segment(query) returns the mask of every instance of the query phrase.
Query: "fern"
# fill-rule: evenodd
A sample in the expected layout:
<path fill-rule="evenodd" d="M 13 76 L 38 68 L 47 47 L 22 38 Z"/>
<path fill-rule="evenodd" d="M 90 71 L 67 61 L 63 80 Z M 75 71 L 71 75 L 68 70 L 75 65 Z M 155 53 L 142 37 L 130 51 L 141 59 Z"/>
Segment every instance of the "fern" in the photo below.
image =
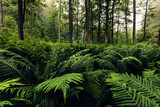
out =
<path fill-rule="evenodd" d="M 94 97 L 92 98 L 99 99 L 100 99 L 102 95 L 106 94 L 104 92 L 103 94 L 103 89 L 104 85 L 103 80 L 104 82 L 103 77 L 104 79 L 109 72 L 113 72 L 114 71 L 104 70 L 97 70 L 95 71 L 85 72 L 84 75 L 85 80 L 84 84 L 84 88 L 87 92 L 88 93 Z"/>
<path fill-rule="evenodd" d="M 126 57 L 121 60 L 119 60 L 118 67 L 119 70 L 124 73 L 125 72 L 136 74 L 140 74 L 139 70 L 140 72 L 142 68 L 142 62 L 138 59 L 134 57 Z"/>
<path fill-rule="evenodd" d="M 151 70 L 149 69 L 143 72 L 143 76 L 149 80 L 150 81 L 152 81 L 155 86 L 157 86 L 158 89 L 160 89 L 160 83 L 159 85 L 160 81 L 160 74 L 156 74 L 155 71 L 156 70 Z"/>
<path fill-rule="evenodd" d="M 80 85 L 78 84 L 82 83 L 83 79 L 83 75 L 79 73 L 69 73 L 71 74 L 66 74 L 60 77 L 57 77 L 43 82 L 37 86 L 36 85 L 36 90 L 39 91 L 43 91 L 41 92 L 47 93 L 53 90 L 54 90 L 55 93 L 57 90 L 61 90 L 63 93 L 64 101 L 66 101 L 66 98 L 67 92 L 70 88 L 69 84 L 72 83 L 77 84 L 75 85 Z"/>
<path fill-rule="evenodd" d="M 7 80 L 0 82 L 0 91 L 2 91 L 12 86 L 14 86 L 17 85 L 15 86 L 20 85 L 24 85 L 20 83 L 17 82 L 21 79 L 19 78 L 15 79 Z"/>
<path fill-rule="evenodd" d="M 158 90 L 152 83 L 147 80 L 142 78 L 143 77 L 137 76 L 137 77 L 131 74 L 132 75 L 125 74 L 121 74 L 111 73 L 111 78 L 109 78 L 105 81 L 110 85 L 114 85 L 113 86 L 111 89 L 113 92 L 113 97 L 117 100 L 117 104 L 120 106 L 137 106 L 146 107 L 144 106 L 158 107 L 160 103 L 160 94 Z"/>
<path fill-rule="evenodd" d="M 9 101 L 0 101 L 0 107 L 3 107 L 7 105 L 11 105 L 9 106 L 14 105 Z"/>

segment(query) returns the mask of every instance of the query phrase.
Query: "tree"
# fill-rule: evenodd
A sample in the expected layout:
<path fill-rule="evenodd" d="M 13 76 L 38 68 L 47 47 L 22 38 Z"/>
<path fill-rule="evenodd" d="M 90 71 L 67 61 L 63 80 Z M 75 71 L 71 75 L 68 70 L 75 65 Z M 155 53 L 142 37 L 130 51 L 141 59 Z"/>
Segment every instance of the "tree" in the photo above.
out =
<path fill-rule="evenodd" d="M 100 44 L 101 34 L 101 15 L 102 9 L 101 11 L 102 7 L 102 0 L 99 0 L 99 7 L 98 20 L 98 44 Z"/>
<path fill-rule="evenodd" d="M 86 17 L 85 20 L 85 43 L 88 43 L 89 33 L 89 28 L 90 14 L 90 0 L 85 0 L 85 12 L 86 10 L 85 17 Z"/>
<path fill-rule="evenodd" d="M 61 33 L 61 0 L 59 2 L 59 44 L 61 41 L 60 37 Z"/>
<path fill-rule="evenodd" d="M 23 30 L 23 26 L 25 17 L 26 3 L 26 0 L 24 0 L 24 4 L 23 6 L 23 1 L 22 0 L 18 0 L 18 26 L 19 38 L 20 40 L 24 40 Z M 24 10 L 23 8 L 24 5 Z"/>
<path fill-rule="evenodd" d="M 109 32 L 109 8 L 110 0 L 106 0 L 106 22 L 105 35 L 105 44 L 108 44 Z"/>
<path fill-rule="evenodd" d="M 93 1 L 91 1 L 91 32 L 92 44 L 94 43 L 93 40 L 93 29 L 94 31 L 93 24 L 93 16 L 94 18 L 93 13 Z"/>
<path fill-rule="evenodd" d="M 148 4 L 149 0 L 146 0 L 146 4 L 145 9 L 146 7 L 145 12 L 144 25 L 144 33 L 143 40 L 145 40 L 146 36 L 146 29 L 147 21 L 148 9 Z"/>
<path fill-rule="evenodd" d="M 0 22 L 2 33 L 3 31 L 3 26 L 4 28 L 3 21 L 3 7 L 2 0 L 0 2 Z"/>
<path fill-rule="evenodd" d="M 124 9 L 125 13 L 125 26 L 126 40 L 127 45 L 128 43 L 128 17 L 127 17 L 130 13 L 129 14 L 129 9 L 128 4 L 129 6 L 129 0 L 126 0 L 125 5 L 125 11 Z"/>
<path fill-rule="evenodd" d="M 72 0 L 69 0 L 69 40 L 68 38 L 69 43 L 72 43 L 72 39 L 73 27 L 73 19 L 72 6 Z"/>
<path fill-rule="evenodd" d="M 112 31 L 111 40 L 111 44 L 113 44 L 113 40 L 114 32 L 114 14 L 115 4 L 116 0 L 113 0 L 112 9 Z"/>
<path fill-rule="evenodd" d="M 133 44 L 135 44 L 136 40 L 136 0 L 133 0 Z"/>

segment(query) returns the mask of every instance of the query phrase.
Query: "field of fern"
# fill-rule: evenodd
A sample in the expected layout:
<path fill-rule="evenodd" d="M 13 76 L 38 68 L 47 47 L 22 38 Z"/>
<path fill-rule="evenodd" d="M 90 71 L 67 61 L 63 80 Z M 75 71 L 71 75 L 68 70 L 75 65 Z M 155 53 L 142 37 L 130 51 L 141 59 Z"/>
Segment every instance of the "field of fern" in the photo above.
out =
<path fill-rule="evenodd" d="M 160 107 L 160 84 L 159 86 L 160 78 L 160 48 L 157 44 L 141 43 L 134 45 L 94 45 L 90 44 L 86 45 L 78 44 L 57 44 L 49 43 L 44 41 L 36 42 L 28 42 L 24 41 L 24 42 L 13 44 L 2 45 L 0 51 L 0 107 L 69 107 L 115 107 L 119 106 L 126 107 Z"/>

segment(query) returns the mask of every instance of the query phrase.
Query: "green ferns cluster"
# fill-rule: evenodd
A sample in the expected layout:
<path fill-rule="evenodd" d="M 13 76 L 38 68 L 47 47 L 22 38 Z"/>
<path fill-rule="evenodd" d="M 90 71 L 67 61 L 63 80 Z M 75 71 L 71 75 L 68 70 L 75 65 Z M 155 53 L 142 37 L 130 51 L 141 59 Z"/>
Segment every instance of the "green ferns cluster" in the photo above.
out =
<path fill-rule="evenodd" d="M 0 50 L 0 107 L 10 106 L 19 107 L 19 106 L 34 107 L 95 107 L 116 106 L 120 106 L 151 107 L 158 107 L 160 104 L 160 93 L 159 91 L 160 87 L 159 83 L 160 79 L 159 71 L 160 65 L 160 49 L 157 45 L 153 44 L 149 44 L 143 43 L 135 45 L 118 45 L 114 46 L 96 45 L 67 44 L 55 44 L 49 43 L 42 41 L 35 43 L 28 44 L 28 39 L 22 43 L 18 44 L 3 46 Z"/>

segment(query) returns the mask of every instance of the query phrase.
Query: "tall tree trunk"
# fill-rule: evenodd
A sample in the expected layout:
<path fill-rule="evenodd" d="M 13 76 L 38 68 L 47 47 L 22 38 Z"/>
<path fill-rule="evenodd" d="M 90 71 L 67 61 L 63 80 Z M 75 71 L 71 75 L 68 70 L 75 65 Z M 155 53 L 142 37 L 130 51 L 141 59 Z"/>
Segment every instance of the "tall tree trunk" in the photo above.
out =
<path fill-rule="evenodd" d="M 94 31 L 93 26 L 93 5 L 91 1 L 91 31 L 92 41 L 92 45 L 94 43 L 93 38 L 93 29 Z"/>
<path fill-rule="evenodd" d="M 114 32 L 114 14 L 115 2 L 117 0 L 113 0 L 112 9 L 112 31 L 111 40 L 111 44 L 113 44 L 113 40 Z"/>
<path fill-rule="evenodd" d="M 145 40 L 146 36 L 146 26 L 147 20 L 148 8 L 148 1 L 150 0 L 147 0 L 146 3 L 145 18 L 144 21 L 144 31 L 143 42 Z"/>
<path fill-rule="evenodd" d="M 79 24 L 78 26 L 79 22 L 79 4 L 77 2 L 77 30 L 76 34 L 77 38 L 77 43 L 79 43 Z"/>
<path fill-rule="evenodd" d="M 24 22 L 23 18 L 22 5 L 22 0 L 18 0 L 18 26 L 19 38 L 20 40 L 24 40 L 23 33 L 23 22 Z"/>
<path fill-rule="evenodd" d="M 88 43 L 89 33 L 89 24 L 90 18 L 89 20 L 90 16 L 90 0 L 85 0 L 85 7 L 86 13 L 85 26 L 85 43 Z"/>
<path fill-rule="evenodd" d="M 136 40 L 136 0 L 133 0 L 133 44 L 135 44 Z"/>
<path fill-rule="evenodd" d="M 125 7 L 126 7 L 125 12 L 125 28 L 126 38 L 126 42 L 128 45 L 128 21 L 127 14 L 128 2 Z"/>
<path fill-rule="evenodd" d="M 105 36 L 105 44 L 108 44 L 109 34 L 109 2 L 111 1 L 107 0 L 106 1 L 106 5 L 107 3 L 106 8 L 106 23 Z"/>
<path fill-rule="evenodd" d="M 72 39 L 73 27 L 73 19 L 72 6 L 72 0 L 69 0 L 69 43 L 72 43 Z"/>
<path fill-rule="evenodd" d="M 118 11 L 118 22 L 117 29 L 117 33 L 116 44 L 118 44 L 119 31 L 119 27 L 120 23 L 119 18 L 120 20 L 120 13 Z"/>
<path fill-rule="evenodd" d="M 3 5 L 1 0 L 0 3 L 0 18 L 1 30 L 3 34 L 3 26 L 4 28 L 3 21 Z"/>
<path fill-rule="evenodd" d="M 99 9 L 98 22 L 98 44 L 100 44 L 101 40 L 100 42 L 101 34 L 101 9 L 102 7 L 101 0 L 99 0 Z"/>
<path fill-rule="evenodd" d="M 61 33 L 61 0 L 60 0 L 59 7 L 59 44 L 61 41 L 60 37 Z"/>

